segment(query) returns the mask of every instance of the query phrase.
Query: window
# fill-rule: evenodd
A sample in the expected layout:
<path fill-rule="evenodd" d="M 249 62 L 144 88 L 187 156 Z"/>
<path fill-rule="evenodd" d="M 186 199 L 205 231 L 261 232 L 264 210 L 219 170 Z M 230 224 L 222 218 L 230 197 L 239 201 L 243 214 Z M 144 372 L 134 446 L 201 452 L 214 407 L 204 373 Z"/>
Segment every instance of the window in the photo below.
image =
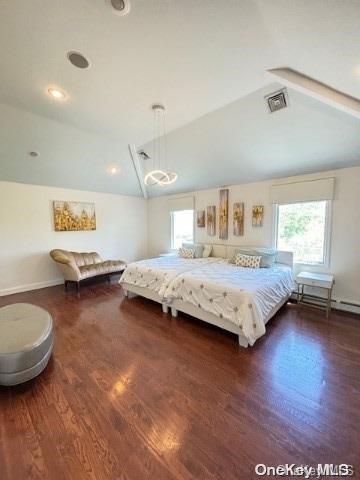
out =
<path fill-rule="evenodd" d="M 179 210 L 171 213 L 171 249 L 177 249 L 181 247 L 183 242 L 187 242 L 192 243 L 194 238 L 194 210 Z"/>
<path fill-rule="evenodd" d="M 329 221 L 328 223 L 329 201 L 314 201 L 308 202 L 288 204 L 282 204 L 277 206 L 277 225 L 276 242 L 278 250 L 291 251 L 294 253 L 294 263 L 311 264 L 322 264 L 327 263 L 328 229 Z"/>

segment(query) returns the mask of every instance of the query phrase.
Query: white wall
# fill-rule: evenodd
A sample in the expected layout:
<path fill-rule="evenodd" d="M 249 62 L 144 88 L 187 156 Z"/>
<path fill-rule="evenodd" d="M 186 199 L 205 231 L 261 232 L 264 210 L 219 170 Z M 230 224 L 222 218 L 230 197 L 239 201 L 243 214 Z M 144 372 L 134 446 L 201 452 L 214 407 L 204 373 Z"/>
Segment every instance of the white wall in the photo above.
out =
<path fill-rule="evenodd" d="M 276 183 L 285 183 L 294 179 L 301 180 L 327 177 L 331 176 L 335 177 L 335 197 L 332 203 L 332 219 L 330 257 L 330 263 L 329 268 L 317 267 L 300 267 L 304 270 L 331 271 L 335 276 L 336 283 L 334 291 L 334 297 L 340 300 L 360 304 L 360 167 L 354 167 L 315 174 L 247 184 L 229 186 L 229 238 L 226 242 L 218 239 L 218 221 L 217 225 L 217 235 L 213 237 L 208 236 L 205 229 L 195 228 L 195 241 L 222 244 L 268 246 L 273 245 L 273 207 L 270 202 L 270 186 Z M 150 256 L 170 249 L 170 218 L 168 206 L 168 197 L 159 197 L 148 200 L 148 249 Z M 232 233 L 232 210 L 233 202 L 245 202 L 245 232 L 243 237 L 234 237 Z M 218 215 L 219 193 L 219 188 L 208 190 L 200 190 L 188 195 L 195 195 L 195 210 L 203 210 L 209 205 L 216 205 Z M 251 209 L 254 204 L 261 204 L 265 206 L 264 226 L 260 228 L 252 228 L 251 223 Z"/>
<path fill-rule="evenodd" d="M 53 248 L 71 249 L 77 251 L 97 251 L 105 258 L 123 259 L 129 261 L 170 250 L 170 217 L 168 207 L 168 197 L 158 197 L 146 201 L 141 198 L 4 182 L 0 182 L 0 295 L 56 284 L 62 281 L 56 266 L 49 256 L 49 251 Z M 330 261 L 329 271 L 334 273 L 336 281 L 334 294 L 335 298 L 360 304 L 360 167 L 355 167 L 299 177 L 297 179 L 319 178 L 335 176 L 335 198 L 333 202 Z M 230 187 L 229 238 L 226 243 L 234 245 L 273 245 L 273 223 L 272 206 L 269 199 L 271 185 L 292 180 L 288 178 L 275 181 L 267 181 Z M 52 201 L 57 199 L 96 202 L 97 230 L 92 232 L 55 232 L 53 228 Z M 237 237 L 232 236 L 232 204 L 237 201 L 245 201 L 245 236 Z M 219 188 L 194 192 L 196 210 L 204 209 L 209 205 L 218 205 Z M 251 207 L 257 203 L 265 205 L 264 227 L 256 228 L 251 227 Z M 205 229 L 195 228 L 195 241 L 214 243 L 225 243 L 218 238 L 218 231 L 216 237 L 208 237 Z"/>
<path fill-rule="evenodd" d="M 146 201 L 141 198 L 66 189 L 5 182 L 0 182 L 0 295 L 44 287 L 62 282 L 61 275 L 49 255 L 49 251 L 55 247 L 77 251 L 97 251 L 105 259 L 121 259 L 129 261 L 145 257 L 147 253 L 147 212 Z M 72 232 L 55 232 L 53 225 L 52 200 L 61 200 L 94 202 L 96 207 L 97 227 L 96 231 Z"/>

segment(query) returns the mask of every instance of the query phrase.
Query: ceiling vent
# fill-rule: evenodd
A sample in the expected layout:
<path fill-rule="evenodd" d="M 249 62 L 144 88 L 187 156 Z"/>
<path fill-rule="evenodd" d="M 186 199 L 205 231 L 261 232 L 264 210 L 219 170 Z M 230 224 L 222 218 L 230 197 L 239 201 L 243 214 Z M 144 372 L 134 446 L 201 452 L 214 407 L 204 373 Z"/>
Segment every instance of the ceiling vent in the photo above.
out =
<path fill-rule="evenodd" d="M 138 155 L 142 160 L 146 160 L 150 159 L 150 157 L 144 150 L 140 150 L 136 153 L 138 153 Z"/>
<path fill-rule="evenodd" d="M 120 16 L 124 16 L 128 14 L 130 10 L 130 1 L 128 0 L 106 0 L 107 3 L 111 6 L 113 13 Z"/>
<path fill-rule="evenodd" d="M 286 88 L 278 91 L 264 97 L 268 107 L 270 113 L 276 112 L 277 111 L 288 107 L 289 105 L 289 100 Z"/>

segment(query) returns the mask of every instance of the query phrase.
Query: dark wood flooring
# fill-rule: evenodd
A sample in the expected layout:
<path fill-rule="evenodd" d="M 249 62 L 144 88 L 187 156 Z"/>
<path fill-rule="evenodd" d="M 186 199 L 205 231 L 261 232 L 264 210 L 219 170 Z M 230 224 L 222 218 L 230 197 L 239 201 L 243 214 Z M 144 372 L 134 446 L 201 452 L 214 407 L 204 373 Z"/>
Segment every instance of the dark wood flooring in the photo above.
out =
<path fill-rule="evenodd" d="M 119 285 L 99 284 L 83 288 L 80 300 L 72 290 L 66 294 L 61 286 L 0 298 L 0 306 L 15 302 L 29 302 L 43 307 L 53 314 L 56 327 L 56 344 L 51 362 L 41 376 L 25 385 L 0 389 L 0 480 L 72 480 L 93 479 L 170 480 L 255 479 L 254 466 L 259 463 L 273 465 L 288 463 L 316 465 L 320 463 L 353 463 L 359 475 L 360 379 L 360 318 L 354 315 L 333 313 L 328 321 L 323 312 L 291 304 L 284 307 L 268 324 L 267 333 L 253 348 L 240 349 L 235 336 L 185 316 L 174 319 L 162 313 L 160 306 L 141 298 L 125 299 Z"/>

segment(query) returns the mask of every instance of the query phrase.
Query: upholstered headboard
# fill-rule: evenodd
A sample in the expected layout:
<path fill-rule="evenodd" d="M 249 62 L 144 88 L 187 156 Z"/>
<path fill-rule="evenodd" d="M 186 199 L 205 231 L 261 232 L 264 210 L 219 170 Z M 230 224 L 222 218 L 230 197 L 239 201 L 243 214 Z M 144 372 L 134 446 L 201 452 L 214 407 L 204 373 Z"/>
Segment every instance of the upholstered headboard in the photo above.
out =
<path fill-rule="evenodd" d="M 214 244 L 212 245 L 213 249 L 211 255 L 212 257 L 227 258 L 231 258 L 227 256 L 227 246 L 225 245 L 218 244 Z"/>
<path fill-rule="evenodd" d="M 213 250 L 211 256 L 215 257 L 224 258 L 232 258 L 234 254 L 235 249 L 244 248 L 257 248 L 253 246 L 232 245 L 216 244 L 212 244 Z M 293 267 L 293 253 L 284 251 L 277 251 L 276 259 L 276 263 L 284 264 Z M 205 244 L 203 241 L 198 243 Z"/>
<path fill-rule="evenodd" d="M 279 263 L 287 265 L 293 268 L 293 252 L 283 251 L 277 251 L 276 262 L 277 263 Z"/>

